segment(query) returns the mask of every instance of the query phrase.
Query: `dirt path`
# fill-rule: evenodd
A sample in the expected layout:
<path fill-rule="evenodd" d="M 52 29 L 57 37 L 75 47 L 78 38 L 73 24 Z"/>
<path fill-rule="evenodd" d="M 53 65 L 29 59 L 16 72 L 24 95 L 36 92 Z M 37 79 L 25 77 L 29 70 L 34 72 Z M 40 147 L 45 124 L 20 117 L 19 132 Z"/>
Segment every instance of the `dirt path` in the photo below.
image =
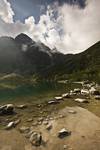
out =
<path fill-rule="evenodd" d="M 37 131 L 41 131 L 42 133 L 43 139 L 46 143 L 46 145 L 42 145 L 39 147 L 32 147 L 28 140 L 29 139 L 26 139 L 22 133 L 21 135 L 17 129 L 15 129 L 8 131 L 0 131 L 0 150 L 63 150 L 65 145 L 67 146 L 66 150 L 100 150 L 100 118 L 96 116 L 87 110 L 79 107 L 66 107 L 66 108 L 60 111 L 58 115 L 57 113 L 58 119 L 50 121 L 53 127 L 52 128 L 50 131 L 47 131 L 45 125 L 41 125 L 37 127 L 32 127 Z M 71 135 L 62 139 L 60 139 L 57 137 L 57 133 L 63 128 L 65 128 L 71 131 Z M 77 112 L 75 114 L 67 112 L 70 110 L 73 110 Z M 66 117 L 63 117 L 59 118 L 60 115 L 64 115 Z"/>

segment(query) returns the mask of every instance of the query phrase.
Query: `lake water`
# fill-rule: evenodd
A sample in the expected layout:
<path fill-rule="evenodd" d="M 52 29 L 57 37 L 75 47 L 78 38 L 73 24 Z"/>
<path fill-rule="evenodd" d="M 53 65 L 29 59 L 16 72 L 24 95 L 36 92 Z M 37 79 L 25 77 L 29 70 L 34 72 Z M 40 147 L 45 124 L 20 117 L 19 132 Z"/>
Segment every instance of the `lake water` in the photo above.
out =
<path fill-rule="evenodd" d="M 47 98 L 51 98 L 55 96 L 59 95 L 68 91 L 72 88 L 74 88 L 75 85 L 69 84 L 70 85 L 66 84 L 57 83 L 45 82 L 41 82 L 43 83 L 39 83 L 34 85 L 24 84 L 26 85 L 19 85 L 14 88 L 15 89 L 9 88 L 0 88 L 0 102 L 7 102 L 14 101 L 12 102 L 17 101 L 15 102 L 20 101 L 35 101 L 35 99 L 39 101 L 43 101 L 42 100 Z M 39 99 L 40 97 L 41 99 L 41 100 Z"/>

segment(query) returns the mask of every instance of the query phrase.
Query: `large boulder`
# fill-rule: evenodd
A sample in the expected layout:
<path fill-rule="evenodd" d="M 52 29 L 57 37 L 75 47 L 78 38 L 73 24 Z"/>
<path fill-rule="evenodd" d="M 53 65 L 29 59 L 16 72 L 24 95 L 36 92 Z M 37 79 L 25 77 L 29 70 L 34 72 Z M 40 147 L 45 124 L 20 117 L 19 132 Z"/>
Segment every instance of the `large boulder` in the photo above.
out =
<path fill-rule="evenodd" d="M 90 92 L 91 95 L 100 95 L 100 91 L 93 87 L 91 87 Z"/>
<path fill-rule="evenodd" d="M 66 130 L 64 127 L 63 129 L 62 129 L 58 132 L 58 136 L 59 138 L 63 138 L 67 136 L 71 135 L 71 131 Z"/>
<path fill-rule="evenodd" d="M 29 141 L 30 141 L 32 145 L 36 146 L 40 146 L 42 143 L 42 137 L 41 133 L 39 133 L 35 132 L 31 134 Z"/>
<path fill-rule="evenodd" d="M 0 106 L 0 114 L 3 115 L 12 115 L 14 112 L 14 105 L 12 104 L 8 104 L 6 105 Z"/>

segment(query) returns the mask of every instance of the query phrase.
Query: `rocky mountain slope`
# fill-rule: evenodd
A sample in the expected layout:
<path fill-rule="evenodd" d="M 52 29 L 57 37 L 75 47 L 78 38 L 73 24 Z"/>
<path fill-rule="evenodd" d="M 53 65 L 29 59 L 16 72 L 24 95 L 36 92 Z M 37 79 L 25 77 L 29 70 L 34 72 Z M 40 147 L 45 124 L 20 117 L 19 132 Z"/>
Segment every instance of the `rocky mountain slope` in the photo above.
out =
<path fill-rule="evenodd" d="M 60 52 L 55 52 L 55 53 L 42 43 L 41 42 L 37 42 L 37 43 L 31 39 L 31 38 L 24 34 L 20 34 L 14 39 L 10 37 L 1 37 L 0 40 L 0 73 L 10 73 L 15 72 L 13 73 L 28 74 L 32 74 L 37 73 L 41 74 L 41 72 L 43 72 L 49 67 L 55 64 L 56 63 L 62 63 L 63 61 L 63 54 L 59 53 Z M 58 60 L 57 54 L 58 56 L 62 58 Z"/>
<path fill-rule="evenodd" d="M 75 78 L 81 80 L 81 78 L 92 79 L 94 76 L 94 79 L 98 80 L 100 76 L 100 42 L 99 42 L 95 44 L 85 51 L 81 53 L 77 54 L 69 54 L 65 55 L 57 51 L 58 50 L 54 51 L 49 48 L 42 43 L 33 41 L 32 39 L 25 34 L 22 33 L 19 35 L 14 39 L 10 37 L 0 37 L 0 73 L 4 73 L 7 74 L 12 73 L 16 73 L 24 75 L 30 75 L 37 74 L 42 78 L 52 79 L 63 78 Z"/>

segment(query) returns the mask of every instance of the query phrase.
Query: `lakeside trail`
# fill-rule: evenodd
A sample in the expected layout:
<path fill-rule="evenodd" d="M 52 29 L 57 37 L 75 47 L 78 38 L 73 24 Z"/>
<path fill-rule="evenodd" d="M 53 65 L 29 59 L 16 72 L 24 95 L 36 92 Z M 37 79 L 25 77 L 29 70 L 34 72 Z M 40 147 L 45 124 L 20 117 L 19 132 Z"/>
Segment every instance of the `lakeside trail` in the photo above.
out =
<path fill-rule="evenodd" d="M 100 150 L 100 118 L 95 115 L 87 110 L 83 108 L 79 107 L 66 107 L 58 112 L 54 117 L 56 118 L 54 119 L 49 120 L 49 123 L 52 124 L 52 129 L 48 130 L 47 130 L 45 125 L 44 124 L 37 126 L 33 126 L 33 130 L 42 133 L 42 136 L 44 143 L 39 146 L 32 146 L 29 141 L 29 139 L 25 137 L 25 135 L 20 133 L 18 128 L 15 128 L 7 131 L 5 130 L 0 130 L 0 150 L 64 150 L 62 149 L 71 150 Z M 69 131 L 71 131 L 71 135 L 67 136 L 63 138 L 62 139 L 58 137 L 58 132 L 64 128 Z"/>

